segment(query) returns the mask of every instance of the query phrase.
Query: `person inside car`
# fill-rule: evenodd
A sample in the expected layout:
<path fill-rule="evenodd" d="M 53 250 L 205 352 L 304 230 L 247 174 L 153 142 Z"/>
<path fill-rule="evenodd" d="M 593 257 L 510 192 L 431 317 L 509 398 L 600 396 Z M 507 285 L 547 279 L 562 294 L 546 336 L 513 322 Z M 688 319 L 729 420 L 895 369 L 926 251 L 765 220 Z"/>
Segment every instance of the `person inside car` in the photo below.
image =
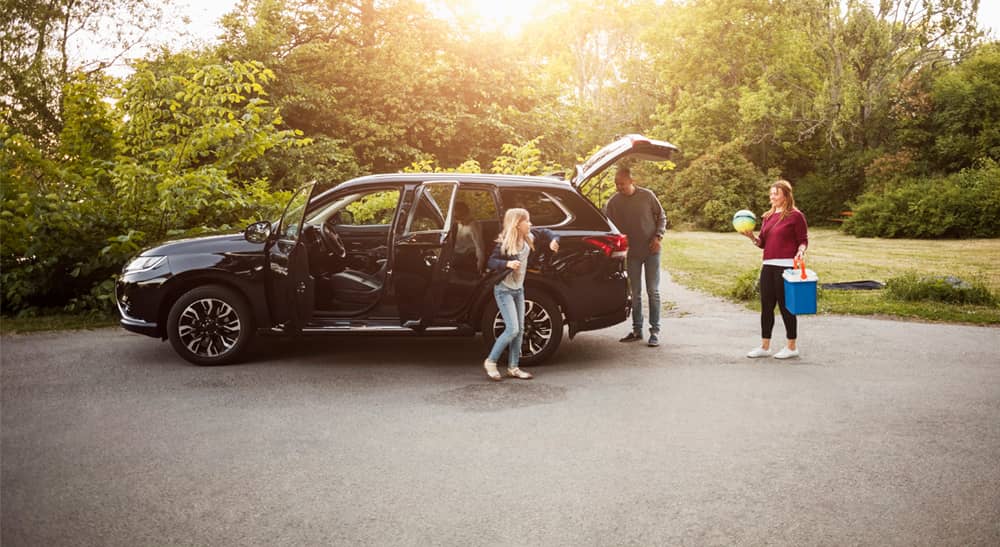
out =
<path fill-rule="evenodd" d="M 496 382 L 502 379 L 497 367 L 498 361 L 504 350 L 508 348 L 508 375 L 514 378 L 531 379 L 531 374 L 518 368 L 524 331 L 525 306 L 524 285 L 529 255 L 534 250 L 536 240 L 547 245 L 554 253 L 559 251 L 559 238 L 553 231 L 543 228 L 532 228 L 528 211 L 521 208 L 511 208 L 506 211 L 496 245 L 488 261 L 488 268 L 497 272 L 493 278 L 495 299 L 505 325 L 505 330 L 496 340 L 483 365 L 488 377 Z"/>
<path fill-rule="evenodd" d="M 455 246 L 456 266 L 480 273 L 485 265 L 485 254 L 484 243 L 481 228 L 472 218 L 469 207 L 465 202 L 457 201 L 454 207 L 454 214 L 456 221 L 456 239 Z"/>

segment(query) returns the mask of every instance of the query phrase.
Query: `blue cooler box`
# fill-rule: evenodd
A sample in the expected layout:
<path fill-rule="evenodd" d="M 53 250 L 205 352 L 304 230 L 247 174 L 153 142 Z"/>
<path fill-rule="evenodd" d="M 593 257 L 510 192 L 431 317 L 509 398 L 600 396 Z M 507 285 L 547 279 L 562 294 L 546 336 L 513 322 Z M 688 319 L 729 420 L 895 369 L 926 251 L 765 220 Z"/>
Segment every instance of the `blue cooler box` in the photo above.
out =
<path fill-rule="evenodd" d="M 801 269 L 786 269 L 783 273 L 786 308 L 794 315 L 815 314 L 817 309 L 817 285 L 818 277 L 814 271 L 806 269 L 806 279 L 801 279 Z"/>

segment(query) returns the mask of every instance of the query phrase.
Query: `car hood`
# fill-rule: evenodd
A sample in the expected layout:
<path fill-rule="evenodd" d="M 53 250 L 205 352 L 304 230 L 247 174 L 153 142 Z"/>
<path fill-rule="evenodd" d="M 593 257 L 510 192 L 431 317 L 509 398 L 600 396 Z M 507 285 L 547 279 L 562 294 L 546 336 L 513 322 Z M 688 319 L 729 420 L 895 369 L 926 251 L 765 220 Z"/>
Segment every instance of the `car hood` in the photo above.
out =
<path fill-rule="evenodd" d="M 171 256 L 187 254 L 259 253 L 263 252 L 264 244 L 252 243 L 246 240 L 242 232 L 238 232 L 169 241 L 143 251 L 140 256 Z"/>

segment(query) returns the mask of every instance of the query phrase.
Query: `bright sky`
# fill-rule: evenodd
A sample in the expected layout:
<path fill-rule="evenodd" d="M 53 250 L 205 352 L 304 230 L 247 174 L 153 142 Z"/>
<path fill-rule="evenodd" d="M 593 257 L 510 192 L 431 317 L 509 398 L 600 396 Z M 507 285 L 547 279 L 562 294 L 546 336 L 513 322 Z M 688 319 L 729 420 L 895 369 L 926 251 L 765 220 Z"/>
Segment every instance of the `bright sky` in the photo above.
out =
<path fill-rule="evenodd" d="M 434 13 L 442 13 L 441 5 L 453 5 L 459 10 L 473 10 L 479 14 L 485 23 L 495 28 L 504 28 L 511 32 L 515 32 L 538 11 L 538 7 L 552 4 L 543 0 L 424 0 Z M 179 13 L 187 15 L 191 22 L 187 30 L 193 35 L 205 40 L 212 40 L 220 32 L 216 21 L 236 5 L 236 0 L 175 0 L 169 4 L 174 4 Z M 978 19 L 983 28 L 992 29 L 994 37 L 1000 38 L 1000 0 L 980 0 Z"/>
<path fill-rule="evenodd" d="M 536 13 L 538 7 L 552 4 L 543 0 L 422 0 L 434 14 L 444 15 L 448 13 L 448 9 L 442 6 L 448 5 L 457 12 L 464 14 L 476 13 L 487 24 L 494 28 L 505 28 L 513 32 L 518 29 Z M 236 5 L 236 0 L 174 0 L 180 12 L 190 16 L 192 32 L 207 38 L 213 37 L 219 30 L 215 22 Z"/>

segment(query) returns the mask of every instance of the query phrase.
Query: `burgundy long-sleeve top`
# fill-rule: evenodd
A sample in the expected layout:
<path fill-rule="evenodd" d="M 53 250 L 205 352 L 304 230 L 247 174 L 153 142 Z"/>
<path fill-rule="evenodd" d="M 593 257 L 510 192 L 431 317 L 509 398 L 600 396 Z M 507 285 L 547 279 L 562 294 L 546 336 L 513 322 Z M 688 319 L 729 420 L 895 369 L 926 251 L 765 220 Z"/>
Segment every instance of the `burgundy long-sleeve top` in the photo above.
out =
<path fill-rule="evenodd" d="M 763 248 L 763 260 L 778 259 L 789 259 L 794 258 L 799 246 L 803 244 L 808 245 L 808 229 L 805 217 L 799 210 L 793 209 L 782 219 L 780 213 L 776 213 L 764 218 L 759 235 L 758 247 Z"/>

